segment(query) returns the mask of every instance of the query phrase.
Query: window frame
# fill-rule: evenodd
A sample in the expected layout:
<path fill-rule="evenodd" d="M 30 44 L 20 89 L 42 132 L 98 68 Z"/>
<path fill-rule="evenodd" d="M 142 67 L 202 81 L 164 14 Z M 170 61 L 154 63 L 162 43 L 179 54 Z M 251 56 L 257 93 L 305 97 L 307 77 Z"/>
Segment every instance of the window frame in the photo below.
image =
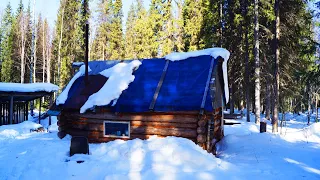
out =
<path fill-rule="evenodd" d="M 103 134 L 104 132 L 103 136 L 106 137 L 117 138 L 121 138 L 130 139 L 130 122 L 128 121 L 103 121 Z M 106 135 L 106 123 L 121 124 L 127 124 L 128 126 L 128 136 L 122 136 L 110 135 Z"/>

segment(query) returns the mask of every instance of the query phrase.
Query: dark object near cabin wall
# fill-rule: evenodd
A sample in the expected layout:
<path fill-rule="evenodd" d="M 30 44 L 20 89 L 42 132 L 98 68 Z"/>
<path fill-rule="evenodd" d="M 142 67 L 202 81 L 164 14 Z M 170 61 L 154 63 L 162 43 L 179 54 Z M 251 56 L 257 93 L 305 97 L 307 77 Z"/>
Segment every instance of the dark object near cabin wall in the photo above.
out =
<path fill-rule="evenodd" d="M 70 156 L 73 156 L 75 154 L 89 154 L 89 146 L 88 139 L 86 137 L 80 136 L 74 136 L 73 138 L 72 136 L 70 147 Z"/>

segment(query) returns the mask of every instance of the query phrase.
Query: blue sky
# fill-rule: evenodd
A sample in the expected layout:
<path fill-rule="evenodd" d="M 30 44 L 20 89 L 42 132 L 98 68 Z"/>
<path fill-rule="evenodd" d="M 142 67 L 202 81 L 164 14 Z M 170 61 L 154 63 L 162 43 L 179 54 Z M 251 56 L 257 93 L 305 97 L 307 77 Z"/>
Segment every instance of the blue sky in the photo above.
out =
<path fill-rule="evenodd" d="M 57 12 L 60 4 L 60 0 L 36 0 L 36 11 L 37 17 L 40 12 L 42 16 L 42 17 L 47 18 L 51 27 L 53 27 L 56 19 L 57 17 Z M 20 1 L 21 0 L 0 0 L 1 1 L 0 6 L 0 12 L 4 10 L 8 3 L 10 2 L 11 6 L 15 12 L 17 8 Z M 127 14 L 130 6 L 134 0 L 123 0 L 123 9 L 124 17 L 127 18 Z M 92 11 L 96 10 L 97 5 L 96 4 L 101 0 L 90 0 L 90 7 Z M 26 8 L 29 2 L 30 1 L 32 11 L 33 1 L 33 0 L 22 0 L 22 1 Z M 144 0 L 144 3 L 146 7 L 148 7 L 150 0 Z"/>

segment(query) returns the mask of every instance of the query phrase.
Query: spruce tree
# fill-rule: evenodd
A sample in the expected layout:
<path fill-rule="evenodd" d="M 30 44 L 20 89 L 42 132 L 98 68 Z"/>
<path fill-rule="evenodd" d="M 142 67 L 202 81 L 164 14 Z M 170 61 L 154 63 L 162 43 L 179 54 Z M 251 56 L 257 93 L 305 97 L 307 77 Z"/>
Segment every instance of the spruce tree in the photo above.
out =
<path fill-rule="evenodd" d="M 13 66 L 13 57 L 12 59 L 13 53 L 13 36 L 14 28 L 13 23 L 14 25 L 14 19 L 12 15 L 12 11 L 10 3 L 6 7 L 2 21 L 2 25 L 1 29 L 2 33 L 1 48 L 1 53 L 0 58 L 2 63 L 1 72 L 1 81 L 8 82 L 12 82 L 13 80 L 13 70 L 12 72 Z"/>
<path fill-rule="evenodd" d="M 185 3 L 183 11 L 184 29 L 184 33 L 185 51 L 193 51 L 198 49 L 202 49 L 204 47 L 204 43 L 201 39 L 201 34 L 200 34 L 203 22 L 203 9 L 204 9 L 202 5 L 203 0 L 196 1 L 192 0 L 185 0 Z"/>
<path fill-rule="evenodd" d="M 99 4 L 99 22 L 95 38 L 92 47 L 92 52 L 94 59 L 101 59 L 116 60 L 124 58 L 124 44 L 122 26 L 122 20 L 123 16 L 122 7 L 122 0 L 111 1 L 113 0 L 102 0 Z"/>
<path fill-rule="evenodd" d="M 125 59 L 137 59 L 137 52 L 135 52 L 135 45 L 134 41 L 136 37 L 136 32 L 135 34 L 134 27 L 136 22 L 137 16 L 136 17 L 135 7 L 133 3 L 130 6 L 126 23 L 125 40 Z"/>

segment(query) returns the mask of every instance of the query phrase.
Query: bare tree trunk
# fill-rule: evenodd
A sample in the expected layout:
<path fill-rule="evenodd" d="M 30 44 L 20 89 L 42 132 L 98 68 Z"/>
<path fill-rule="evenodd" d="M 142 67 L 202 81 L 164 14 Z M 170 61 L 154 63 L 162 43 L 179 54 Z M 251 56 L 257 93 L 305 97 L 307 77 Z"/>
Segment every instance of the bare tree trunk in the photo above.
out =
<path fill-rule="evenodd" d="M 218 46 L 222 47 L 223 41 L 223 0 L 220 0 L 219 5 L 220 5 L 219 10 L 220 25 L 219 29 L 219 33 L 220 37 Z"/>
<path fill-rule="evenodd" d="M 47 65 L 47 74 L 46 72 L 47 76 L 47 83 L 50 83 L 51 81 L 51 50 L 49 38 L 48 38 L 47 39 L 47 63 L 46 61 Z M 48 37 L 49 37 L 49 33 L 48 32 Z"/>
<path fill-rule="evenodd" d="M 311 103 L 312 99 L 310 94 L 308 94 L 308 118 L 307 116 L 308 120 L 308 126 L 310 124 L 311 112 Z"/>
<path fill-rule="evenodd" d="M 318 122 L 318 94 L 316 94 L 316 100 L 315 104 L 316 108 L 316 122 Z"/>
<path fill-rule="evenodd" d="M 259 14 L 258 10 L 259 6 L 259 0 L 255 0 L 254 3 L 254 49 L 255 67 L 255 122 L 256 124 L 260 124 L 260 109 L 261 105 L 260 100 L 260 68 L 259 49 L 259 23 L 258 18 Z"/>
<path fill-rule="evenodd" d="M 38 40 L 37 35 L 37 34 L 35 31 L 35 36 L 34 49 L 34 53 L 33 57 L 34 55 L 34 60 L 33 65 L 34 63 L 33 70 L 33 78 L 35 84 L 37 82 L 36 77 L 36 72 L 37 66 L 36 68 L 37 64 L 37 38 Z"/>
<path fill-rule="evenodd" d="M 271 89 L 268 83 L 266 86 L 266 117 L 265 115 L 266 119 L 270 120 L 270 116 L 271 102 Z"/>
<path fill-rule="evenodd" d="M 64 6 L 62 10 L 61 26 L 60 29 L 60 36 L 58 50 L 58 84 L 60 84 L 60 76 L 61 60 L 61 50 L 62 42 L 63 28 L 64 18 L 65 2 L 63 2 L 64 4 Z"/>
<path fill-rule="evenodd" d="M 230 96 L 231 94 L 230 103 L 230 114 L 234 114 L 234 103 L 235 105 L 234 98 L 234 90 L 233 92 L 234 87 L 234 83 L 232 83 L 230 90 Z M 234 82 L 233 80 L 232 82 Z"/>
<path fill-rule="evenodd" d="M 272 126 L 272 132 L 274 133 L 278 132 L 278 116 L 279 98 L 279 65 L 280 51 L 279 47 L 280 29 L 280 19 L 279 14 L 280 16 L 279 7 L 279 1 L 281 0 L 275 0 L 274 8 L 276 20 L 275 21 L 275 43 L 275 70 L 274 77 L 275 75 L 274 88 L 274 105 L 273 109 Z"/>
<path fill-rule="evenodd" d="M 46 65 L 46 55 L 45 51 L 46 53 L 45 48 L 46 48 L 45 43 L 45 36 L 46 38 L 45 29 L 45 24 L 43 24 L 43 28 L 42 29 L 43 33 L 42 42 L 42 53 L 43 59 L 42 74 L 42 81 L 44 84 L 45 80 L 45 75 L 46 69 L 45 71 Z"/>
<path fill-rule="evenodd" d="M 45 80 L 45 75 L 46 69 L 45 71 L 46 65 L 46 55 L 45 51 L 46 53 L 45 48 L 46 48 L 45 41 L 46 36 L 45 29 L 45 23 L 43 23 L 42 26 L 43 26 L 42 29 L 42 61 L 43 59 L 42 66 L 42 81 L 44 84 Z M 43 96 L 42 98 L 42 102 L 44 105 L 44 100 L 45 100 Z"/>
<path fill-rule="evenodd" d="M 23 12 L 21 12 L 20 17 L 20 37 L 21 35 L 20 44 L 21 42 L 20 47 L 21 45 L 20 50 L 21 67 L 20 82 L 23 83 L 24 83 L 25 75 L 25 61 L 26 63 L 25 56 L 26 39 L 26 28 L 27 22 L 26 24 L 25 18 L 26 18 Z M 27 19 L 29 19 L 28 17 Z"/>
<path fill-rule="evenodd" d="M 249 23 L 247 22 L 249 21 L 248 18 L 248 0 L 244 0 L 244 7 L 245 25 L 245 62 L 245 93 L 246 103 L 247 115 L 246 113 L 247 122 L 250 122 L 250 87 L 249 80 L 250 82 L 249 76 L 250 72 L 249 63 L 249 47 L 248 32 L 248 28 L 247 28 Z"/>
<path fill-rule="evenodd" d="M 34 63 L 35 41 L 35 33 L 36 29 L 35 27 L 36 23 L 35 12 L 35 8 L 36 0 L 34 0 L 33 5 L 33 20 L 34 24 L 32 32 L 32 41 L 31 56 L 32 54 L 30 69 L 30 83 L 34 82 L 33 81 L 32 79 L 33 75 L 32 75 Z M 33 110 L 34 108 L 34 101 L 31 101 L 30 104 L 30 113 L 32 117 L 34 114 Z"/>

